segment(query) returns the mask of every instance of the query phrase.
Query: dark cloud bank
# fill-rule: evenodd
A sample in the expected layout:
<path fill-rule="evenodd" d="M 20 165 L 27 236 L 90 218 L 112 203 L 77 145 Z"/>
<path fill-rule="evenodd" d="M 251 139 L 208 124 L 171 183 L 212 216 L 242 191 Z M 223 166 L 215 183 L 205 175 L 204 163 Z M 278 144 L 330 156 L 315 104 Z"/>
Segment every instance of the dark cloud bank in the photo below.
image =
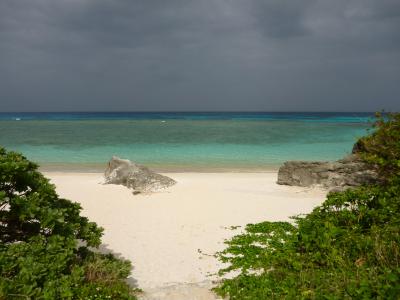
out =
<path fill-rule="evenodd" d="M 33 111 L 177 110 L 351 111 L 400 110 L 400 0 L 245 0 L 19 0 L 0 0 L 0 111 Z"/>

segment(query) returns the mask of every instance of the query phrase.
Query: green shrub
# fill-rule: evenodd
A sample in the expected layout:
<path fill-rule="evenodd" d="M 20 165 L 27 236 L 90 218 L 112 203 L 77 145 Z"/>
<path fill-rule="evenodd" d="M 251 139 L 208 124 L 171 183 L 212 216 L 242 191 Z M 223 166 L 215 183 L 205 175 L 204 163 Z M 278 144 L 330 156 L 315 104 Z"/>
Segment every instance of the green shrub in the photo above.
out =
<path fill-rule="evenodd" d="M 382 177 L 389 180 L 400 176 L 400 113 L 392 113 L 386 114 L 376 113 L 376 120 L 373 126 L 375 130 L 369 135 L 358 140 L 356 144 L 357 145 L 356 153 L 360 154 L 366 161 L 377 166 Z"/>
<path fill-rule="evenodd" d="M 135 299 L 134 292 L 125 281 L 130 272 L 131 267 L 130 262 L 117 259 L 111 255 L 105 255 L 93 252 L 87 247 L 98 247 L 101 242 L 102 229 L 84 217 L 80 216 L 80 205 L 58 197 L 53 186 L 42 174 L 37 171 L 37 166 L 18 153 L 8 152 L 0 147 L 0 299 Z"/>
<path fill-rule="evenodd" d="M 218 254 L 220 260 L 229 264 L 227 268 L 220 270 L 220 276 L 233 270 L 239 270 L 240 274 L 232 279 L 226 279 L 214 290 L 220 295 L 229 296 L 231 300 L 260 299 L 400 299 L 400 182 L 399 178 L 400 138 L 399 134 L 400 122 L 399 114 L 392 114 L 385 119 L 379 118 L 375 125 L 376 130 L 370 135 L 361 139 L 362 147 L 358 147 L 358 153 L 367 161 L 377 166 L 384 181 L 380 186 L 366 186 L 343 192 L 330 193 L 323 204 L 304 217 L 294 217 L 295 225 L 285 222 L 266 222 L 247 226 L 244 233 L 226 242 L 227 248 Z"/>

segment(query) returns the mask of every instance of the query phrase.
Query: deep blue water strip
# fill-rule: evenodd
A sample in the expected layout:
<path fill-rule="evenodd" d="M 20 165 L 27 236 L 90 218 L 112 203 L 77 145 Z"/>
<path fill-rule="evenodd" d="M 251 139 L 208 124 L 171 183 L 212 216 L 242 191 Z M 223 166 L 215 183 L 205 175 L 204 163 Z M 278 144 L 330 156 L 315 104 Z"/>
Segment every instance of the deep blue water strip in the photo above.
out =
<path fill-rule="evenodd" d="M 0 112 L 0 121 L 19 120 L 17 121 L 36 120 L 50 120 L 55 121 L 59 120 L 63 121 L 84 120 L 250 120 L 289 120 L 310 121 L 356 122 L 368 122 L 374 117 L 374 113 L 370 112 Z"/>

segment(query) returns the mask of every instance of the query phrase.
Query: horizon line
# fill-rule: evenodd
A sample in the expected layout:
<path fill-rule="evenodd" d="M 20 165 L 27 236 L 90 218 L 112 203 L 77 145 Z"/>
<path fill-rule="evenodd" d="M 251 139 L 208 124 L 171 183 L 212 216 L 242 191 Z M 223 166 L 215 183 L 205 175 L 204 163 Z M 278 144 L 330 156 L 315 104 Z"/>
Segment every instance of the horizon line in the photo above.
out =
<path fill-rule="evenodd" d="M 269 111 L 259 110 L 134 110 L 130 111 L 96 110 L 91 111 L 87 110 L 78 111 L 70 111 L 64 110 L 66 111 L 0 111 L 0 114 L 21 113 L 371 113 L 382 112 L 386 113 L 391 112 L 382 110 L 380 111 L 327 111 L 295 111 L 273 110 Z"/>

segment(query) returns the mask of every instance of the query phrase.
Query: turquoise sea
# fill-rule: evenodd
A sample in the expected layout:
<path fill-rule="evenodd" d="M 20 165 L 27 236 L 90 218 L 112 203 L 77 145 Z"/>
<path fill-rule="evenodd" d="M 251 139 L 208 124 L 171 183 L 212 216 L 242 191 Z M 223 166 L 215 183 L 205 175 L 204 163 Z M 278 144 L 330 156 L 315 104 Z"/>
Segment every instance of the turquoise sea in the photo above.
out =
<path fill-rule="evenodd" d="M 8 149 L 21 152 L 30 159 L 40 164 L 42 168 L 63 171 L 102 171 L 107 161 L 114 155 L 144 164 L 159 170 L 177 171 L 236 170 L 266 170 L 275 168 L 287 160 L 331 160 L 340 158 L 349 153 L 356 139 L 365 134 L 373 117 L 373 113 L 261 113 L 215 112 L 211 113 L 177 112 L 160 113 L 156 112 L 134 113 L 0 113 L 0 145 Z"/>

